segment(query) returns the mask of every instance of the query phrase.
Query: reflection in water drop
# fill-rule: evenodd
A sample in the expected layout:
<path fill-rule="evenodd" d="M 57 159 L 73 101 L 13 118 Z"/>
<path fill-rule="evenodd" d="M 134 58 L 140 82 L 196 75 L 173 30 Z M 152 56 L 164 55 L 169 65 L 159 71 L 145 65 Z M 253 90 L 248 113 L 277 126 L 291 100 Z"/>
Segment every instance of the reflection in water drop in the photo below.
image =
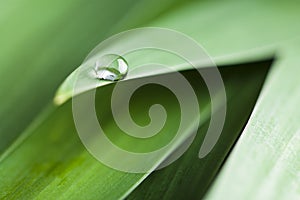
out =
<path fill-rule="evenodd" d="M 124 78 L 126 75 L 128 71 L 128 65 L 125 59 L 122 57 L 118 55 L 112 54 L 107 54 L 96 61 L 95 65 L 94 70 L 96 74 L 96 78 L 103 80 L 116 81 Z"/>

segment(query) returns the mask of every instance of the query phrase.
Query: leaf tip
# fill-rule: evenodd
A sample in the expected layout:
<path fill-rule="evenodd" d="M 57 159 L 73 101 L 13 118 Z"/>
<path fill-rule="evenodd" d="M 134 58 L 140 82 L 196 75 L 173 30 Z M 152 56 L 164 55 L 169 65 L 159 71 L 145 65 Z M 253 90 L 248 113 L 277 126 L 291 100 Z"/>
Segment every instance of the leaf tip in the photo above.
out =
<path fill-rule="evenodd" d="M 66 101 L 66 98 L 62 95 L 57 95 L 59 96 L 55 96 L 53 100 L 53 103 L 58 106 L 62 104 Z"/>

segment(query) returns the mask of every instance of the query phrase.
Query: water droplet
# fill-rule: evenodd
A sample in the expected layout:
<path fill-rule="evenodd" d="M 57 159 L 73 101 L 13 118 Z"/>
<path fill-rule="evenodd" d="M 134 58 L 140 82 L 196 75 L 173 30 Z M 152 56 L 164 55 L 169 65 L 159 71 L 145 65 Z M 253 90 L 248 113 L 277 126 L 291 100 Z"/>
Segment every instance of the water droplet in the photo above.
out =
<path fill-rule="evenodd" d="M 103 80 L 116 81 L 124 78 L 126 75 L 128 71 L 128 65 L 125 59 L 121 56 L 114 54 L 107 54 L 96 61 L 94 69 L 96 76 L 96 78 Z"/>

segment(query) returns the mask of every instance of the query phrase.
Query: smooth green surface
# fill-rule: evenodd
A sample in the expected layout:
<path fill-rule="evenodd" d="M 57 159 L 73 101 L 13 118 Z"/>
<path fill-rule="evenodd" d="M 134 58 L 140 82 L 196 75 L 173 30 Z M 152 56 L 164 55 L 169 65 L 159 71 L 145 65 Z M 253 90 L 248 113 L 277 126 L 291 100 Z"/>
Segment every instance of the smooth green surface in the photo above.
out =
<path fill-rule="evenodd" d="M 299 199 L 300 195 L 300 180 L 299 176 L 300 170 L 300 129 L 299 125 L 300 113 L 297 107 L 300 101 L 300 88 L 298 74 L 300 73 L 298 52 L 300 52 L 300 41 L 298 40 L 283 46 L 281 57 L 275 62 L 273 70 L 264 86 L 261 96 L 257 103 L 254 111 L 241 137 L 207 197 L 207 199 L 221 199 L 219 198 L 231 199 Z"/>
<path fill-rule="evenodd" d="M 140 24 L 173 28 L 189 35 L 198 41 L 219 64 L 244 62 L 250 60 L 258 60 L 274 53 L 277 59 L 245 131 L 239 141 L 225 167 L 220 173 L 207 196 L 208 200 L 223 197 L 242 199 L 258 198 L 299 199 L 300 194 L 299 183 L 299 112 L 297 108 L 299 100 L 298 76 L 299 72 L 299 41 L 288 42 L 299 35 L 299 1 L 201 1 L 177 4 L 167 1 L 162 2 L 146 1 L 117 3 L 109 1 L 90 2 L 82 1 L 51 1 L 47 2 L 15 0 L 13 1 L 0 1 L 1 48 L 0 53 L 0 95 L 1 99 L 0 114 L 0 132 L 1 136 L 0 151 L 4 153 L 0 160 L 1 178 L 1 197 L 18 197 L 29 198 L 34 196 L 42 198 L 58 195 L 66 198 L 86 194 L 91 191 L 85 198 L 99 198 L 114 194 L 110 189 L 115 188 L 116 197 L 130 192 L 133 185 L 139 183 L 141 176 L 112 172 L 91 158 L 84 150 L 73 132 L 71 115 L 67 110 L 68 104 L 50 114 L 36 115 L 51 102 L 56 89 L 67 75 L 80 64 L 86 54 L 99 42 L 111 34 Z M 32 125 L 28 131 L 24 131 L 35 117 L 37 125 Z M 101 190 L 94 184 L 103 182 L 105 189 Z M 113 178 L 98 178 L 103 174 Z M 123 181 L 119 186 L 115 179 Z M 167 177 L 161 176 L 162 182 Z M 168 6 L 173 8 L 167 11 Z M 91 171 L 81 170 L 85 168 Z"/>
<path fill-rule="evenodd" d="M 300 29 L 298 25 L 299 18 L 299 1 L 291 1 L 287 2 L 275 1 L 224 1 L 222 2 L 203 2 L 199 7 L 197 2 L 167 14 L 151 24 L 176 29 L 188 34 L 201 43 L 210 54 L 216 59 L 217 63 L 241 62 L 246 59 L 254 60 L 274 51 L 276 60 L 255 110 L 247 127 L 224 168 L 220 173 L 206 199 L 300 199 L 299 157 L 299 118 L 300 112 L 297 108 L 299 100 L 299 81 L 298 77 L 299 71 L 299 40 L 292 40 L 299 37 Z M 146 194 L 151 198 L 156 192 L 160 193 L 164 189 L 149 190 L 137 190 L 142 194 Z M 167 194 L 176 193 L 177 189 L 171 190 Z M 175 184 L 169 183 L 170 189 Z M 163 175 L 155 180 L 162 178 Z"/>
<path fill-rule="evenodd" d="M 27 138 L 20 147 L 19 147 L 6 158 L 1 160 L 0 171 L 1 179 L 0 186 L 1 190 L 0 199 L 31 199 L 35 198 L 42 199 L 55 199 L 59 198 L 68 199 L 73 198 L 88 199 L 109 198 L 113 199 L 122 196 L 131 186 L 137 182 L 142 175 L 122 173 L 111 169 L 104 166 L 92 158 L 82 145 L 75 131 L 71 111 L 71 104 L 68 103 L 53 112 L 39 125 L 31 132 L 30 137 Z M 115 188 L 112 193 L 112 188 Z"/>
<path fill-rule="evenodd" d="M 270 61 L 264 62 L 247 64 L 232 66 L 228 66 L 220 69 L 225 84 L 227 96 L 230 96 L 227 106 L 227 116 L 222 134 L 215 147 L 205 158 L 201 159 L 198 158 L 199 149 L 203 141 L 203 137 L 207 130 L 208 122 L 199 128 L 197 135 L 192 145 L 182 157 L 166 168 L 156 171 L 150 176 L 135 190 L 128 197 L 128 199 L 201 199 L 204 195 L 220 169 L 235 142 L 239 136 L 252 111 L 264 80 L 271 63 Z M 194 74 L 194 80 L 192 84 L 197 85 L 199 80 Z M 201 99 L 201 92 L 199 97 Z"/>
<path fill-rule="evenodd" d="M 1 198 L 11 199 L 26 198 L 35 198 L 42 199 L 46 197 L 55 199 L 59 197 L 64 198 L 111 199 L 120 198 L 136 187 L 136 183 L 141 181 L 149 174 L 132 174 L 114 170 L 98 162 L 85 149 L 78 138 L 72 116 L 71 100 L 59 108 L 50 107 L 47 111 L 49 116 L 27 133 L 28 137 L 9 154 L 4 155 L 0 161 L 1 189 Z M 167 92 L 162 93 L 158 98 L 151 99 L 157 91 L 164 89 L 156 86 L 148 87 L 140 90 L 132 100 L 133 107 L 132 111 L 138 123 L 145 123 L 148 119 L 141 110 L 147 104 L 151 105 L 154 99 L 165 105 L 170 117 L 157 139 L 152 138 L 145 144 L 132 138 L 116 137 L 116 134 L 122 134 L 110 118 L 110 112 L 105 102 L 108 101 L 114 85 L 110 85 L 97 89 L 96 102 L 102 102 L 96 105 L 99 121 L 104 124 L 109 138 L 120 146 L 128 150 L 141 151 L 150 150 L 157 147 L 157 143 L 165 145 L 173 134 L 174 124 L 178 123 L 178 106 L 175 102 L 174 96 Z M 248 66 L 235 68 L 226 67 L 222 72 L 228 94 L 231 98 L 227 105 L 234 107 L 247 105 L 243 114 L 228 119 L 229 121 L 236 117 L 245 118 L 237 126 L 234 132 L 228 131 L 228 138 L 219 142 L 215 149 L 216 153 L 209 158 L 215 165 L 208 166 L 213 170 L 210 176 L 205 177 L 205 182 L 209 183 L 235 140 L 244 121 L 249 114 L 261 85 L 269 64 Z M 209 97 L 204 83 L 194 70 L 183 73 L 192 84 L 199 98 L 202 111 L 209 106 Z M 240 101 L 241 105 L 231 101 L 238 94 L 246 101 Z M 185 158 L 199 160 L 193 151 Z M 202 112 L 202 117 L 205 124 L 209 113 Z M 200 131 L 198 145 L 205 136 Z M 240 94 L 246 87 L 248 92 L 244 94 Z M 200 169 L 205 176 L 206 167 Z M 197 144 L 197 149 L 196 154 L 200 150 Z"/>
<path fill-rule="evenodd" d="M 34 0 L 15 0 L 11 1 L 5 0 L 0 0 L 0 42 L 1 46 L 0 53 L 0 96 L 1 100 L 0 113 L 1 124 L 0 125 L 0 154 L 2 154 L 6 148 L 10 146 L 14 141 L 44 108 L 51 102 L 57 88 L 70 72 L 80 65 L 89 51 L 101 41 L 112 34 L 128 28 L 140 25 L 154 18 L 168 8 L 172 7 L 175 1 L 165 0 L 160 2 L 159 9 L 156 5 L 157 1 L 148 2 L 143 0 L 139 1 L 135 0 L 116 1 L 106 0 L 97 1 L 69 0 L 64 1 L 56 0 L 47 2 Z M 145 15 L 141 10 L 151 8 L 156 6 L 155 10 Z M 121 18 L 123 22 L 119 24 Z"/>

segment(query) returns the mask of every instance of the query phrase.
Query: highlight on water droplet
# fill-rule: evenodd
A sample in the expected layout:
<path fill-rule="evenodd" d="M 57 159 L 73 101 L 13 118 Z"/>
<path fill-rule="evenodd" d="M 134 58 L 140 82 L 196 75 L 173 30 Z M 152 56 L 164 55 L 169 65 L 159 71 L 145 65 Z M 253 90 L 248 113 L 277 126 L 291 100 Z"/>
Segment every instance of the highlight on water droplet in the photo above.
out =
<path fill-rule="evenodd" d="M 96 78 L 103 80 L 113 81 L 117 81 L 124 78 L 126 75 L 128 71 L 128 64 L 124 58 L 122 56 L 114 54 L 108 54 L 103 56 L 95 62 L 94 70 Z"/>

